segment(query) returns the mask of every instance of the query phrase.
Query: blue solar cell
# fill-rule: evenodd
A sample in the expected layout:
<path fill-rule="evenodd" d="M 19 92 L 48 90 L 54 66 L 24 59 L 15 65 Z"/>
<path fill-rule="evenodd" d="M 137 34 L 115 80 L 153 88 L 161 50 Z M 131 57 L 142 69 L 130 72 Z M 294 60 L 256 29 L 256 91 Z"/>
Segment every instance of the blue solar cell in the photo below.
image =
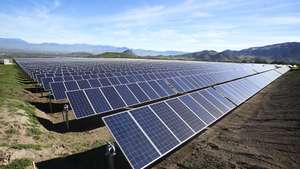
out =
<path fill-rule="evenodd" d="M 127 112 L 110 116 L 102 118 L 111 131 L 111 132 L 118 143 L 120 147 L 130 162 L 132 167 L 135 169 L 139 169 L 144 167 L 154 160 L 158 158 L 160 155 L 156 150 L 151 143 L 143 133 Z"/>
<path fill-rule="evenodd" d="M 70 91 L 71 90 L 78 90 L 79 88 L 78 83 L 77 85 L 76 81 L 65 81 L 64 83 L 66 87 L 66 89 Z"/>
<path fill-rule="evenodd" d="M 132 83 L 137 82 L 137 79 L 132 75 L 127 75 L 129 76 L 125 76 L 125 77 L 128 81 Z"/>
<path fill-rule="evenodd" d="M 179 78 L 187 85 L 185 86 L 188 86 L 190 90 L 193 90 L 197 88 L 198 87 L 196 87 L 190 82 L 188 81 L 190 80 L 188 80 L 184 77 Z"/>
<path fill-rule="evenodd" d="M 116 78 L 120 79 L 119 80 L 121 84 L 125 84 L 130 82 L 125 78 L 126 77 L 121 76 Z"/>
<path fill-rule="evenodd" d="M 137 84 L 133 83 L 134 84 L 129 84 L 127 85 L 128 87 L 131 91 L 136 97 L 140 102 L 145 102 L 150 100 L 150 99 L 142 90 Z"/>
<path fill-rule="evenodd" d="M 56 82 L 54 83 L 50 83 L 51 90 L 53 94 L 55 100 L 59 100 L 64 99 L 66 98 L 66 94 L 65 93 L 66 89 L 63 83 L 64 82 Z"/>
<path fill-rule="evenodd" d="M 82 75 L 82 78 L 85 79 L 90 79 L 91 78 L 90 75 L 86 74 L 88 75 Z"/>
<path fill-rule="evenodd" d="M 119 85 L 114 87 L 116 88 L 116 89 L 120 95 L 126 103 L 128 105 L 134 105 L 139 103 L 139 102 L 135 97 L 131 91 L 130 91 L 126 85 Z"/>
<path fill-rule="evenodd" d="M 69 102 L 74 112 L 77 119 L 80 118 L 82 118 L 88 116 L 94 115 L 95 113 L 90 104 L 86 96 L 82 90 L 76 90 L 78 91 L 74 91 L 66 92 Z"/>
<path fill-rule="evenodd" d="M 148 74 L 144 74 L 143 76 L 146 81 L 152 80 L 151 79 L 151 78 Z"/>
<path fill-rule="evenodd" d="M 87 80 L 78 80 L 77 83 L 79 85 L 80 89 L 84 89 L 91 88 L 91 87 Z"/>
<path fill-rule="evenodd" d="M 64 81 L 69 81 L 74 80 L 73 76 L 63 76 Z"/>
<path fill-rule="evenodd" d="M 168 105 L 172 107 L 175 112 L 189 125 L 195 132 L 197 132 L 203 129 L 206 125 L 206 124 L 199 119 L 191 110 L 187 107 L 177 98 L 173 99 L 166 101 Z"/>
<path fill-rule="evenodd" d="M 202 90 L 198 92 L 200 94 L 208 100 L 217 107 L 218 107 L 218 109 L 222 111 L 223 115 L 224 114 L 229 111 L 229 108 L 220 101 L 213 96 L 207 91 L 206 90 Z"/>
<path fill-rule="evenodd" d="M 101 85 L 99 81 L 97 80 L 99 79 L 90 79 L 88 80 L 91 86 L 91 87 L 95 88 L 96 87 L 101 87 Z"/>
<path fill-rule="evenodd" d="M 130 112 L 145 132 L 163 155 L 165 153 L 174 147 L 179 143 L 175 137 L 171 132 L 159 119 L 152 111 L 149 107 L 143 107 L 138 109 L 137 109 L 130 111 Z"/>
<path fill-rule="evenodd" d="M 60 82 L 64 81 L 62 77 L 53 77 L 53 81 L 56 82 Z"/>
<path fill-rule="evenodd" d="M 229 99 L 237 105 L 241 104 L 241 102 L 237 97 L 232 94 L 234 93 L 228 92 L 224 87 L 223 89 L 223 85 L 218 85 L 220 86 L 214 86 L 215 89 L 219 94 L 224 96 Z"/>
<path fill-rule="evenodd" d="M 148 82 L 151 87 L 155 90 L 157 94 L 159 94 L 160 97 L 164 97 L 168 96 L 168 95 L 156 81 L 150 81 Z"/>
<path fill-rule="evenodd" d="M 83 80 L 83 79 L 81 75 L 75 75 L 73 76 L 74 80 Z"/>
<path fill-rule="evenodd" d="M 91 103 L 93 107 L 96 112 L 97 113 L 101 113 L 106 112 L 111 110 L 111 108 L 109 104 L 101 92 L 98 88 L 95 88 L 91 89 L 86 89 L 85 92 Z"/>
<path fill-rule="evenodd" d="M 119 85 L 120 83 L 116 77 L 110 77 L 108 78 L 112 85 Z"/>
<path fill-rule="evenodd" d="M 192 110 L 193 110 L 193 112 L 197 114 L 199 118 L 201 118 L 206 124 L 210 124 L 215 121 L 215 119 L 212 115 L 208 113 L 206 109 L 203 107 L 191 97 L 188 95 L 184 95 L 186 96 L 182 96 L 178 98 L 184 103 Z"/>
<path fill-rule="evenodd" d="M 217 98 L 224 104 L 228 107 L 229 107 L 230 110 L 236 107 L 234 104 L 224 97 L 219 94 L 216 90 L 212 88 L 207 88 L 209 89 L 205 89 L 210 92 L 210 94 L 216 97 Z"/>
<path fill-rule="evenodd" d="M 163 80 L 159 80 L 157 81 L 162 88 L 166 91 L 168 95 L 173 95 L 177 93 L 175 92 L 174 92 L 172 88 Z"/>
<path fill-rule="evenodd" d="M 36 77 L 36 78 L 39 83 L 43 82 L 40 80 L 45 77 L 45 74 L 37 74 Z"/>
<path fill-rule="evenodd" d="M 185 92 L 191 90 L 185 83 L 184 81 L 183 81 L 179 78 L 174 78 L 175 81 L 182 87 Z"/>
<path fill-rule="evenodd" d="M 206 100 L 204 97 L 197 93 L 191 93 L 190 95 L 200 104 L 204 107 L 205 107 L 206 110 L 216 118 L 220 118 L 218 117 L 222 116 L 222 112 L 216 108 L 213 104 Z"/>
<path fill-rule="evenodd" d="M 102 78 L 98 79 L 102 86 L 111 86 L 112 85 L 110 81 L 109 82 L 108 78 Z"/>
<path fill-rule="evenodd" d="M 190 76 L 186 76 L 188 77 L 184 77 L 195 87 L 193 88 L 200 88 L 201 87 L 200 84 L 199 84 Z"/>
<path fill-rule="evenodd" d="M 111 87 L 102 87 L 101 89 L 104 95 L 105 96 L 112 107 L 114 109 L 116 109 L 126 107 L 126 105 L 122 99 L 114 88 L 110 86 Z"/>
<path fill-rule="evenodd" d="M 168 83 L 170 83 L 174 88 L 174 90 L 175 88 L 177 92 L 180 93 L 184 92 L 184 89 L 173 79 L 167 79 Z"/>
<path fill-rule="evenodd" d="M 42 80 L 43 89 L 44 88 L 45 90 L 49 90 L 50 88 L 50 83 L 53 82 L 53 78 L 51 77 L 48 77 L 40 79 Z"/>
<path fill-rule="evenodd" d="M 161 102 L 156 104 L 150 105 L 150 106 L 152 109 L 168 127 L 176 136 L 179 140 L 183 141 L 193 135 L 193 132 L 179 117 L 165 102 Z"/>
<path fill-rule="evenodd" d="M 141 81 L 145 81 L 145 79 L 142 75 L 138 74 L 134 76 L 138 79 L 137 80 L 141 82 Z"/>
<path fill-rule="evenodd" d="M 148 83 L 149 82 L 141 82 L 137 84 L 141 87 L 141 88 L 152 100 L 160 98 L 160 97 L 152 88 Z"/>

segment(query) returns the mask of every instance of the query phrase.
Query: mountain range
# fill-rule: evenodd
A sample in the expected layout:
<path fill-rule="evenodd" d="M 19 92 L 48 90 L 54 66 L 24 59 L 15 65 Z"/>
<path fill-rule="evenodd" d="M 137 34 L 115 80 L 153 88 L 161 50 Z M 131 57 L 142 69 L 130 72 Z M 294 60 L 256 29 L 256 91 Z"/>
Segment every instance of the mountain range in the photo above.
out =
<path fill-rule="evenodd" d="M 30 43 L 20 39 L 14 39 L 0 38 L 0 55 L 8 55 L 12 53 L 22 57 L 31 57 L 46 56 L 52 56 L 50 55 L 61 56 L 59 55 L 74 57 L 143 57 L 147 56 L 153 58 L 153 57 L 158 58 L 158 57 L 172 59 L 178 59 L 206 61 L 253 62 L 282 63 L 300 63 L 300 42 L 289 42 L 270 45 L 259 47 L 253 47 L 241 50 L 227 50 L 220 52 L 212 50 L 204 50 L 202 51 L 189 53 L 177 51 L 159 51 L 139 49 L 132 49 L 125 47 L 119 47 L 104 45 L 75 44 L 42 43 L 37 44 L 35 43 Z"/>
<path fill-rule="evenodd" d="M 219 52 L 212 50 L 206 50 L 198 52 L 189 53 L 181 55 L 178 55 L 175 57 L 188 58 L 195 60 L 210 61 L 228 61 L 251 62 L 266 62 L 270 63 L 274 62 L 291 63 L 300 63 L 300 42 L 285 42 L 287 43 L 282 43 L 270 45 L 259 47 L 252 47 L 247 49 L 239 50 L 227 50 Z"/>
<path fill-rule="evenodd" d="M 127 50 L 130 48 L 124 47 L 118 47 L 106 45 L 101 45 L 79 44 L 69 44 L 47 43 L 30 43 L 24 40 L 20 39 L 19 39 L 0 38 L 0 51 L 5 52 L 20 52 L 43 53 L 60 54 L 73 53 L 82 53 L 82 52 L 94 54 L 99 54 L 107 52 L 122 52 Z M 157 51 L 151 50 L 135 49 L 131 49 L 136 55 L 143 56 L 156 56 L 161 55 L 166 56 L 173 55 L 177 55 L 186 53 L 187 52 L 173 51 Z"/>

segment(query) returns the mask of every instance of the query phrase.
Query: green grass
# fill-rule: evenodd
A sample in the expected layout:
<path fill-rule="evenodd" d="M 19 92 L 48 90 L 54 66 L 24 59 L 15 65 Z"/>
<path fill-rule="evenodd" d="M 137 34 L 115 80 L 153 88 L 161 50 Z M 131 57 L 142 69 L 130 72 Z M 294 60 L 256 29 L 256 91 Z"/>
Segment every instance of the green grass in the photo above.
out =
<path fill-rule="evenodd" d="M 7 98 L 20 98 L 20 97 L 22 94 L 24 86 L 20 81 L 21 79 L 22 81 L 22 76 L 24 75 L 21 70 L 16 66 L 18 65 L 0 65 L 0 102 L 2 102 Z"/>
<path fill-rule="evenodd" d="M 6 129 L 5 133 L 10 135 L 13 134 L 17 134 L 19 132 L 15 129 L 13 128 L 11 128 L 7 130 Z"/>
<path fill-rule="evenodd" d="M 24 169 L 32 164 L 32 161 L 28 159 L 17 159 L 13 161 L 9 164 L 7 165 L 0 165 L 0 169 Z"/>
<path fill-rule="evenodd" d="M 17 65 L 0 65 L 0 104 L 8 107 L 9 111 L 15 112 L 17 109 L 21 109 L 25 111 L 25 115 L 29 118 L 29 122 L 27 130 L 27 135 L 31 136 L 37 139 L 38 139 L 41 132 L 38 126 L 39 123 L 35 115 L 35 107 L 23 100 L 22 99 L 24 94 L 23 90 L 26 85 L 22 83 L 22 81 L 26 81 L 24 77 L 25 76 L 23 72 L 19 69 Z M 6 132 L 14 134 L 14 131 L 10 130 L 12 131 L 8 131 Z"/>
<path fill-rule="evenodd" d="M 2 143 L 1 145 L 0 143 L 0 147 L 7 147 L 19 150 L 25 149 L 40 150 L 41 150 L 43 146 L 42 146 L 38 144 L 11 144 L 11 145 L 6 143 Z"/>

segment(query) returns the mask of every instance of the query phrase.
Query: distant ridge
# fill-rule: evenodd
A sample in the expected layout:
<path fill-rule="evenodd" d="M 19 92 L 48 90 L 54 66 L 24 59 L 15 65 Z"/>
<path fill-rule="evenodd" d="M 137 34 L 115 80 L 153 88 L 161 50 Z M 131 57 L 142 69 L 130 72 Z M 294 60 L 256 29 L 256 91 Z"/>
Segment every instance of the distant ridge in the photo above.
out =
<path fill-rule="evenodd" d="M 227 50 L 220 52 L 204 50 L 204 51 L 190 53 L 182 55 L 177 55 L 176 57 L 188 58 L 196 60 L 213 61 L 228 61 L 251 62 L 266 62 L 273 63 L 271 62 L 294 63 L 300 63 L 300 43 L 298 42 L 285 42 L 287 43 L 283 43 L 270 45 L 259 47 L 252 47 L 247 49 L 239 50 Z"/>
<path fill-rule="evenodd" d="M 69 44 L 47 43 L 30 43 L 25 41 L 21 39 L 0 38 L 0 51 L 10 52 L 14 52 L 18 51 L 22 52 L 43 53 L 64 53 L 62 54 L 70 53 L 85 52 L 83 53 L 99 54 L 107 52 L 122 52 L 129 49 L 130 48 L 124 47 L 118 47 L 106 45 L 101 45 L 79 44 Z M 134 53 L 140 56 L 156 56 L 161 55 L 166 56 L 173 55 L 177 55 L 186 53 L 187 52 L 167 51 L 155 51 L 151 50 L 135 49 L 131 49 Z"/>

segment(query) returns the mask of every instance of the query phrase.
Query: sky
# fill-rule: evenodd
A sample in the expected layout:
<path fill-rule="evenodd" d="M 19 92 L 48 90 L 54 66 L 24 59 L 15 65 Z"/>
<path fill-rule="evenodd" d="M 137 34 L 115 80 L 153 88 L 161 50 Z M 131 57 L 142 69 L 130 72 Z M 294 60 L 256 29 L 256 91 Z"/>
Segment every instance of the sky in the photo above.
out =
<path fill-rule="evenodd" d="M 300 0 L 85 0 L 0 0 L 0 37 L 5 38 L 19 38 L 33 43 L 52 42 L 70 44 L 79 43 L 83 43 L 103 45 L 109 45 L 139 49 L 160 50 L 172 50 L 190 52 L 205 50 L 214 50 L 221 51 L 227 49 L 237 50 L 250 47 L 292 41 L 300 41 Z"/>

